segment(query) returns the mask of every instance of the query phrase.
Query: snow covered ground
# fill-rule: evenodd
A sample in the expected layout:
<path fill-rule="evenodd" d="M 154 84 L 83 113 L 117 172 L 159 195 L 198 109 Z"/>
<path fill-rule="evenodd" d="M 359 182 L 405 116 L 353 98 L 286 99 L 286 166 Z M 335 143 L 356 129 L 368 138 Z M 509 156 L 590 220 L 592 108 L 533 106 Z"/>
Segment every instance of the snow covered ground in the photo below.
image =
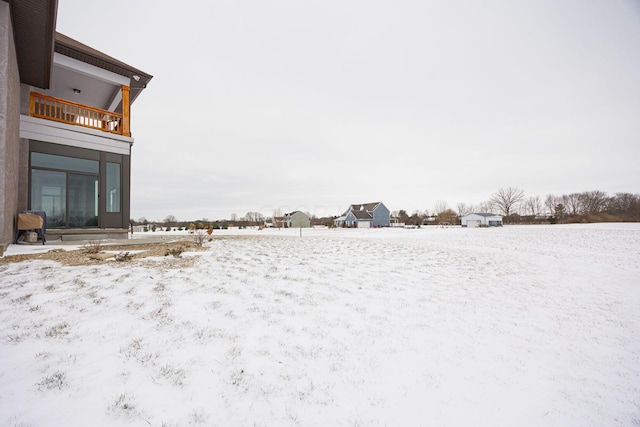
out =
<path fill-rule="evenodd" d="M 559 226 L 517 226 L 494 229 L 444 228 L 360 230 L 302 230 L 253 230 L 216 231 L 207 251 L 184 254 L 184 260 L 168 257 L 122 262 L 108 261 L 102 266 L 65 267 L 49 260 L 0 264 L 0 425 L 11 426 L 345 426 L 640 426 L 640 224 L 596 224 Z M 12 245 L 8 254 L 24 250 Z"/>

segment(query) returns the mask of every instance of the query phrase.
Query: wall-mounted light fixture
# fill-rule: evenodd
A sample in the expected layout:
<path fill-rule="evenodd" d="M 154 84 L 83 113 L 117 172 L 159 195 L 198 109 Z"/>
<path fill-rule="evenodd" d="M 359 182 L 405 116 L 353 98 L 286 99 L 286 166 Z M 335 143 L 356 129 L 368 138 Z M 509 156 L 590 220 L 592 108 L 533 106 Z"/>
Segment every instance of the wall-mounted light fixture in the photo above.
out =
<path fill-rule="evenodd" d="M 138 75 L 133 75 L 132 77 L 135 81 L 139 81 L 140 80 L 140 76 Z"/>
<path fill-rule="evenodd" d="M 77 88 L 73 88 L 74 95 L 75 94 L 77 95 L 81 93 L 81 90 Z"/>

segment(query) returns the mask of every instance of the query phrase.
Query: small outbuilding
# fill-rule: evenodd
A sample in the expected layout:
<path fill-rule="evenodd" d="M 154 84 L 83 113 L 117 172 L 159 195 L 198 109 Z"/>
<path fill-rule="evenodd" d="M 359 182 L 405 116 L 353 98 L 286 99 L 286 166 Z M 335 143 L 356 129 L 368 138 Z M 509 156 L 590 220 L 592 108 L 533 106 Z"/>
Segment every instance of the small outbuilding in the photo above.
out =
<path fill-rule="evenodd" d="M 501 227 L 503 224 L 503 220 L 502 216 L 490 213 L 472 213 L 461 217 L 461 223 L 462 227 L 474 228 L 477 227 Z"/>

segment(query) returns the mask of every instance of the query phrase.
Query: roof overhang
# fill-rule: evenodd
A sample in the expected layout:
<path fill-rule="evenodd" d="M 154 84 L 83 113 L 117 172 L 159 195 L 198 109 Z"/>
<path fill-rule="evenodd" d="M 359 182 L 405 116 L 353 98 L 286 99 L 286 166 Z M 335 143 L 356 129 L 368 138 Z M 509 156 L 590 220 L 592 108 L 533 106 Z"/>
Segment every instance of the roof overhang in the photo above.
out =
<path fill-rule="evenodd" d="M 21 82 L 39 88 L 48 89 L 50 85 L 53 59 L 55 32 L 57 13 L 57 0 L 9 0 L 10 5 L 13 33 Z"/>
<path fill-rule="evenodd" d="M 56 33 L 55 42 L 55 52 L 60 54 L 111 72 L 117 74 L 127 77 L 131 81 L 130 88 L 130 103 L 132 103 L 147 85 L 153 76 L 131 66 L 77 41 L 61 33 Z"/>

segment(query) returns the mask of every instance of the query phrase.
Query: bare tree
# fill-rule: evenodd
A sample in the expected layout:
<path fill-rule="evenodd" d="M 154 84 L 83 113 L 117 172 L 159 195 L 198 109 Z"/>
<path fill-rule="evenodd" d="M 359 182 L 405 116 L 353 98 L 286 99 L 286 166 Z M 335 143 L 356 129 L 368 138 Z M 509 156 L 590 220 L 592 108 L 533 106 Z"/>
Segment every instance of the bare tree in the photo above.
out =
<path fill-rule="evenodd" d="M 163 220 L 164 225 L 169 226 L 175 226 L 177 219 L 175 216 L 170 214 Z"/>
<path fill-rule="evenodd" d="M 245 216 L 246 221 L 251 222 L 260 222 L 264 220 L 264 216 L 259 212 L 247 212 Z"/>
<path fill-rule="evenodd" d="M 488 200 L 480 203 L 471 210 L 480 213 L 493 213 L 495 210 L 495 204 L 492 200 Z"/>
<path fill-rule="evenodd" d="M 238 218 L 237 214 L 235 213 L 231 213 L 230 217 L 230 221 L 235 222 L 237 222 Z"/>
<path fill-rule="evenodd" d="M 638 211 L 640 206 L 640 195 L 636 194 L 626 193 L 616 193 L 609 205 L 609 209 L 614 213 L 619 214 L 627 214 L 632 216 L 637 216 Z"/>
<path fill-rule="evenodd" d="M 419 210 L 415 210 L 411 216 L 409 217 L 408 222 L 411 224 L 417 225 L 421 225 L 424 221 L 422 214 Z"/>
<path fill-rule="evenodd" d="M 448 210 L 449 208 L 447 202 L 442 200 L 437 200 L 434 206 L 434 211 L 436 215 L 438 215 Z"/>
<path fill-rule="evenodd" d="M 448 208 L 443 211 L 438 213 L 437 215 L 437 219 L 439 224 L 456 224 L 457 222 L 457 216 L 456 212 L 449 208 Z"/>
<path fill-rule="evenodd" d="M 407 223 L 409 219 L 409 216 L 406 211 L 401 209 L 398 213 L 398 218 L 399 222 L 403 223 Z"/>
<path fill-rule="evenodd" d="M 542 202 L 539 196 L 531 196 L 525 200 L 525 208 L 528 214 L 535 217 L 541 213 L 542 209 Z"/>
<path fill-rule="evenodd" d="M 607 202 L 607 195 L 605 192 L 596 190 L 597 191 L 590 191 L 579 194 L 579 198 L 584 212 L 594 214 L 599 213 L 605 210 Z"/>
<path fill-rule="evenodd" d="M 258 222 L 263 221 L 264 217 L 263 216 L 260 212 L 247 212 L 245 216 L 246 220 L 250 222 Z"/>
<path fill-rule="evenodd" d="M 490 199 L 503 214 L 505 217 L 509 217 L 523 200 L 524 196 L 524 191 L 521 189 L 513 187 L 509 187 L 507 188 L 500 188 Z"/>
<path fill-rule="evenodd" d="M 582 213 L 582 204 L 580 198 L 580 193 L 573 193 L 571 194 L 562 196 L 565 207 L 568 211 L 567 213 L 571 215 L 577 215 Z"/>
<path fill-rule="evenodd" d="M 557 206 L 562 203 L 562 199 L 551 194 L 548 194 L 545 198 L 544 206 L 545 208 L 546 214 L 550 215 L 554 215 L 555 209 L 556 211 L 556 206 Z"/>
<path fill-rule="evenodd" d="M 472 210 L 471 206 L 466 205 L 465 203 L 461 202 L 462 203 L 458 203 L 457 206 L 458 216 L 462 217 L 463 216 L 471 213 L 473 211 Z"/>

